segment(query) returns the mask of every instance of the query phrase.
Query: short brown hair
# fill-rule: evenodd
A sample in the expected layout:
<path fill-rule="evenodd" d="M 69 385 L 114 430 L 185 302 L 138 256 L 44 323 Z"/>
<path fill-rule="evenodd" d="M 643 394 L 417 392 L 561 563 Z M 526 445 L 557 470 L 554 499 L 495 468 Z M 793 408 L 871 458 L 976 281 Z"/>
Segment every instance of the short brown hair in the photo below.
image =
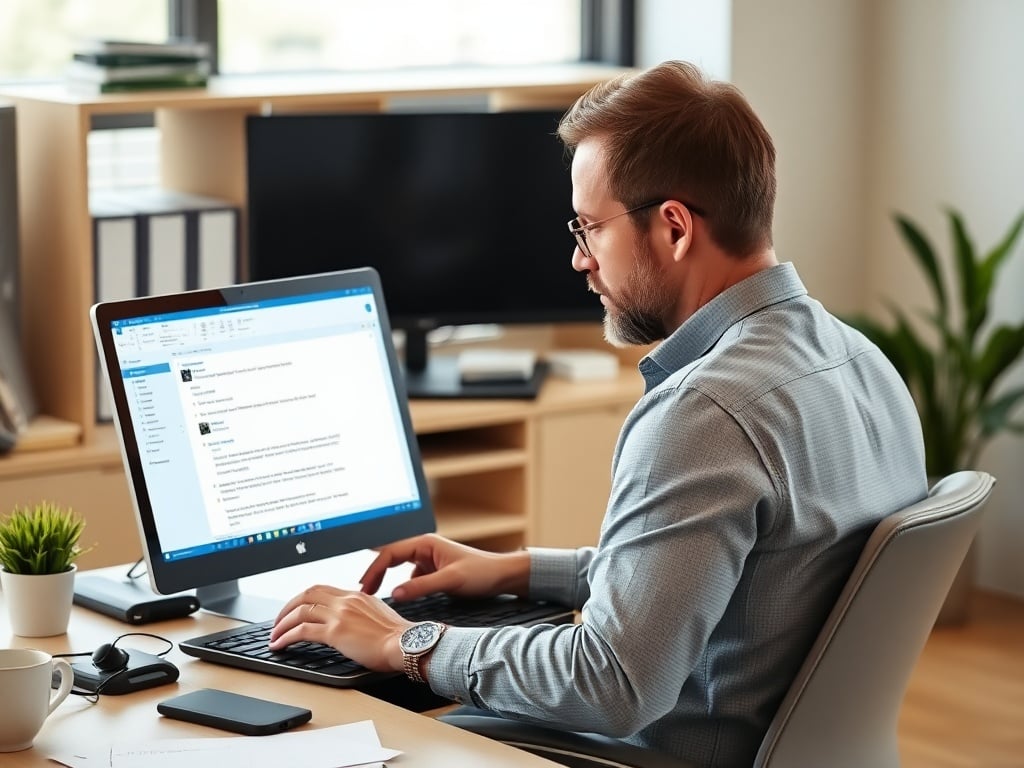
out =
<path fill-rule="evenodd" d="M 741 257 L 772 245 L 772 222 L 776 189 L 775 150 L 771 137 L 740 91 L 734 85 L 709 79 L 695 66 L 685 62 L 669 61 L 637 74 L 626 74 L 596 86 L 580 97 L 559 122 L 558 134 L 571 153 L 585 139 L 598 137 L 603 140 L 612 195 L 628 208 L 663 199 L 675 199 L 703 210 L 712 238 L 725 252 Z M 634 220 L 645 221 L 643 211 Z"/>

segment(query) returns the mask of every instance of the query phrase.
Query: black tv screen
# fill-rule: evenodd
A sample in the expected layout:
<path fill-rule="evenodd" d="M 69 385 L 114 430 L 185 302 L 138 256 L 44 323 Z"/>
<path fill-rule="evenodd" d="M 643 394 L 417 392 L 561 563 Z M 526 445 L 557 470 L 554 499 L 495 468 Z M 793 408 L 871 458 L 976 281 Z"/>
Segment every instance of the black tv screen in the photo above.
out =
<path fill-rule="evenodd" d="M 555 132 L 560 111 L 400 113 L 253 116 L 247 122 L 249 278 L 263 280 L 372 265 L 380 273 L 393 327 L 420 332 L 440 325 L 478 323 L 543 323 L 601 319 L 601 305 L 570 265 L 574 243 L 565 223 L 573 217 L 569 160 Z"/>

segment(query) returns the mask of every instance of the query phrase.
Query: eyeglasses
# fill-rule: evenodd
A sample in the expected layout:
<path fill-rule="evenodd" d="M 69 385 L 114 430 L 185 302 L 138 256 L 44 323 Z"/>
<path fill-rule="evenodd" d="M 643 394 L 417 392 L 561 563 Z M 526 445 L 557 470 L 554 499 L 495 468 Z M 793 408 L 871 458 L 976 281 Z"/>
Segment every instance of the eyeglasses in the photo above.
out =
<path fill-rule="evenodd" d="M 665 200 L 658 200 L 648 202 L 598 221 L 583 225 L 578 217 L 568 222 L 568 229 L 574 237 L 581 252 L 588 258 L 593 259 L 594 255 L 590 249 L 587 240 L 587 233 L 598 226 L 627 214 L 662 204 Z M 704 216 L 703 210 L 687 203 L 682 203 L 695 215 Z"/>

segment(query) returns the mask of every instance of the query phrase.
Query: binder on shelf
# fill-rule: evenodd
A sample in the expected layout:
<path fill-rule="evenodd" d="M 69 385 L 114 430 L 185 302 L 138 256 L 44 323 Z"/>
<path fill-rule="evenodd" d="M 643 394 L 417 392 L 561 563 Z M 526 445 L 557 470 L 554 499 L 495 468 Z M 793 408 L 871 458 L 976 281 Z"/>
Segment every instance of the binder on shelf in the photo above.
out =
<path fill-rule="evenodd" d="M 204 289 L 220 287 L 238 282 L 238 237 L 239 219 L 237 209 L 212 209 L 198 211 L 197 236 L 198 288 Z"/>
<path fill-rule="evenodd" d="M 90 211 L 93 221 L 93 238 L 95 297 L 96 301 L 116 301 L 138 296 L 138 266 L 136 216 L 132 209 L 113 197 L 100 196 L 90 201 Z"/>
<path fill-rule="evenodd" d="M 184 289 L 189 290 L 219 287 L 236 283 L 239 276 L 239 235 L 240 217 L 238 207 L 221 199 L 155 188 L 128 190 L 124 195 L 148 223 L 149 241 L 143 251 L 148 253 L 143 268 L 150 276 L 156 268 L 153 248 L 155 241 L 152 226 L 153 219 L 160 217 L 180 217 L 175 224 L 165 223 L 168 232 L 183 232 Z M 176 289 L 158 290 L 151 280 L 147 283 L 149 294 L 171 292 Z M 169 252 L 172 243 L 179 242 L 176 233 L 163 242 Z M 170 258 L 165 252 L 162 258 Z"/>
<path fill-rule="evenodd" d="M 145 226 L 147 243 L 142 252 L 149 252 L 146 261 L 147 294 L 152 295 L 181 292 L 188 289 L 187 276 L 187 228 L 186 215 L 182 213 L 155 213 L 145 217 Z"/>
<path fill-rule="evenodd" d="M 172 293 L 203 288 L 214 288 L 236 283 L 239 278 L 239 238 L 240 216 L 238 207 L 220 199 L 148 187 L 94 193 L 89 200 L 93 222 L 96 301 L 115 301 L 140 296 Z M 97 421 L 111 421 L 113 413 L 108 387 L 97 361 Z"/>
<path fill-rule="evenodd" d="M 135 297 L 139 294 L 139 256 L 137 248 L 137 223 L 135 213 L 124 203 L 110 196 L 95 196 L 89 201 L 93 225 L 94 282 L 94 298 L 96 302 L 117 301 Z M 96 359 L 96 420 L 102 422 L 112 421 L 113 411 L 109 388 Z"/>

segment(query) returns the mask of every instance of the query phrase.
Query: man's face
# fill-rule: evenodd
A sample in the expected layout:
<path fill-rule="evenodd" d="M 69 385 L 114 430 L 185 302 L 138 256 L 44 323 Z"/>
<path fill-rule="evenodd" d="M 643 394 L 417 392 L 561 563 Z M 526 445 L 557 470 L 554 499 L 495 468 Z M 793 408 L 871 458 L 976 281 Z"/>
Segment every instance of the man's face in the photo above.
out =
<path fill-rule="evenodd" d="M 583 226 L 609 218 L 605 223 L 586 230 L 586 240 L 592 255 L 588 256 L 576 247 L 572 262 L 575 270 L 587 273 L 588 287 L 600 296 L 605 309 L 605 335 L 608 341 L 617 346 L 644 345 L 663 339 L 668 335 L 668 322 L 675 305 L 676 297 L 659 264 L 647 232 L 636 229 L 629 216 L 617 216 L 625 211 L 624 204 L 613 199 L 607 185 L 603 152 L 600 141 L 589 139 L 577 146 L 572 162 L 573 205 Z"/>

